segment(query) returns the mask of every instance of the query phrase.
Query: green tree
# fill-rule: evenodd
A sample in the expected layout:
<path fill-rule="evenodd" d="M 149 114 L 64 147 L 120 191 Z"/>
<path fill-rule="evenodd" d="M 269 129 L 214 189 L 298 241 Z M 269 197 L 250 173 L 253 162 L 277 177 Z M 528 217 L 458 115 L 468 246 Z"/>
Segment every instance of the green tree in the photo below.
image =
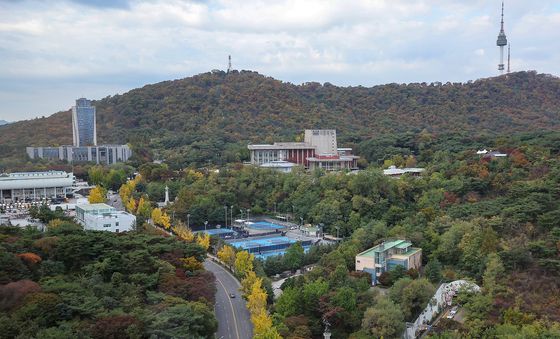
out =
<path fill-rule="evenodd" d="M 285 266 L 289 268 L 293 271 L 299 268 L 303 265 L 304 257 L 305 253 L 303 247 L 299 241 L 289 247 L 286 252 L 284 256 L 284 260 Z"/>
<path fill-rule="evenodd" d="M 500 284 L 500 280 L 505 272 L 502 262 L 499 256 L 495 253 L 491 253 L 488 257 L 485 271 L 483 275 L 483 286 L 485 290 L 488 294 L 493 295 L 499 290 Z"/>
<path fill-rule="evenodd" d="M 436 259 L 431 259 L 427 264 L 424 269 L 424 273 L 425 277 L 431 281 L 433 283 L 437 283 L 441 282 L 442 278 L 442 270 L 441 263 Z"/>
<path fill-rule="evenodd" d="M 166 308 L 163 311 L 152 316 L 147 327 L 147 333 L 156 337 L 163 338 L 186 338 L 190 337 L 201 338 L 211 338 L 217 329 L 218 325 L 215 317 L 212 311 L 207 305 L 197 302 L 188 302 L 190 303 L 179 304 Z"/>
<path fill-rule="evenodd" d="M 405 327 L 403 314 L 398 306 L 389 299 L 384 297 L 378 297 L 376 304 L 372 307 L 366 309 L 362 322 L 362 329 L 369 335 L 375 338 L 399 338 L 404 330 Z"/>
<path fill-rule="evenodd" d="M 288 317 L 300 314 L 302 311 L 302 304 L 301 302 L 302 294 L 299 288 L 295 287 L 286 287 L 278 298 L 275 303 L 275 311 L 285 317 Z"/>

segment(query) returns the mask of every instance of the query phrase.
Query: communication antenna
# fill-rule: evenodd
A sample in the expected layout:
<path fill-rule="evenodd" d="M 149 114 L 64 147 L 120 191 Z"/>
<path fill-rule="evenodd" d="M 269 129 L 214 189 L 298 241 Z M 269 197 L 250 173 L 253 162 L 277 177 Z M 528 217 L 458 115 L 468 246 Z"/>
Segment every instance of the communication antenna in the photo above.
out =
<path fill-rule="evenodd" d="M 231 55 L 228 55 L 228 66 L 227 73 L 230 73 L 232 69 L 231 59 Z"/>
<path fill-rule="evenodd" d="M 497 45 L 500 49 L 500 62 L 498 65 L 498 70 L 499 70 L 502 75 L 504 71 L 504 64 L 503 60 L 504 54 L 504 46 L 508 45 L 507 41 L 507 38 L 504 29 L 504 2 L 502 1 L 501 22 L 501 26 L 499 34 L 497 40 Z"/>

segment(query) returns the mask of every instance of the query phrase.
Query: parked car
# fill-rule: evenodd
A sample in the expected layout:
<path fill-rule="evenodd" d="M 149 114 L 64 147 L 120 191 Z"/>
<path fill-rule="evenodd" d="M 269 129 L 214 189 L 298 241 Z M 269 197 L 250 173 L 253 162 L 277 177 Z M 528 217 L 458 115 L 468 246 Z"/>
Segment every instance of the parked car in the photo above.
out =
<path fill-rule="evenodd" d="M 233 293 L 231 293 L 229 294 L 230 298 L 234 298 L 237 296 Z"/>
<path fill-rule="evenodd" d="M 446 317 L 448 319 L 452 319 L 458 311 L 458 306 L 454 306 L 450 311 Z"/>

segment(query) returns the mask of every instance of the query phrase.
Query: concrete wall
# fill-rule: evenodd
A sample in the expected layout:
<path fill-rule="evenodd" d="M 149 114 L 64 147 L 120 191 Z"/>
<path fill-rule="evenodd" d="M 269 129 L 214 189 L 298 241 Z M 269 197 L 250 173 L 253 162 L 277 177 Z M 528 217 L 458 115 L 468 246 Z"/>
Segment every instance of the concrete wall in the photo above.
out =
<path fill-rule="evenodd" d="M 329 154 L 338 155 L 337 147 L 337 143 L 336 130 L 305 130 L 304 141 L 309 144 L 316 147 L 316 152 L 318 155 L 323 154 Z"/>
<path fill-rule="evenodd" d="M 358 256 L 355 258 L 356 262 L 356 271 L 362 271 L 367 268 L 374 269 L 375 265 L 374 258 L 372 257 L 360 256 L 362 257 Z"/>

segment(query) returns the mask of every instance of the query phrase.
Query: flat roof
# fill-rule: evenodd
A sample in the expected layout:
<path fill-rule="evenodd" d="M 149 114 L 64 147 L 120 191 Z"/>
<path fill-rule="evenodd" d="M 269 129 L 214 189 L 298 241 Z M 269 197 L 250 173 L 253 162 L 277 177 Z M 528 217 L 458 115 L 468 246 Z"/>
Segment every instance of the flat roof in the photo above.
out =
<path fill-rule="evenodd" d="M 354 159 L 358 159 L 361 157 L 357 156 L 339 156 L 335 158 L 324 158 L 310 157 L 306 159 L 307 161 L 314 162 L 344 162 L 353 161 Z"/>
<path fill-rule="evenodd" d="M 383 170 L 383 174 L 386 175 L 393 175 L 409 173 L 421 173 L 425 171 L 425 169 L 423 168 L 404 168 L 400 169 L 395 167 L 396 166 L 391 166 L 387 169 Z"/>
<path fill-rule="evenodd" d="M 394 247 L 401 248 L 405 248 L 406 246 L 402 247 L 397 247 L 398 245 L 405 244 L 410 244 L 411 247 L 411 243 L 405 240 L 394 240 L 392 241 L 388 241 L 373 247 L 363 252 L 358 254 L 357 256 L 360 256 L 373 257 L 375 253 L 378 253 L 383 252 L 389 249 Z M 383 245 L 383 249 L 380 249 L 381 245 Z"/>
<path fill-rule="evenodd" d="M 296 164 L 285 161 L 273 161 L 265 163 L 264 163 L 260 165 L 260 167 L 269 168 L 290 168 L 298 165 Z"/>
<path fill-rule="evenodd" d="M 59 177 L 65 177 L 73 173 L 68 173 L 64 171 L 40 171 L 38 172 L 22 172 L 4 173 L 0 174 L 0 180 L 18 179 L 22 179 L 31 178 L 29 179 L 41 178 L 48 177 L 46 178 Z"/>
<path fill-rule="evenodd" d="M 254 144 L 248 145 L 248 150 L 273 150 L 294 149 L 316 149 L 316 147 L 304 142 L 278 142 L 273 144 Z"/>
<path fill-rule="evenodd" d="M 76 207 L 81 209 L 85 211 L 88 211 L 105 210 L 109 209 L 113 210 L 115 208 L 104 203 L 96 203 L 94 204 L 80 204 L 76 206 Z"/>

